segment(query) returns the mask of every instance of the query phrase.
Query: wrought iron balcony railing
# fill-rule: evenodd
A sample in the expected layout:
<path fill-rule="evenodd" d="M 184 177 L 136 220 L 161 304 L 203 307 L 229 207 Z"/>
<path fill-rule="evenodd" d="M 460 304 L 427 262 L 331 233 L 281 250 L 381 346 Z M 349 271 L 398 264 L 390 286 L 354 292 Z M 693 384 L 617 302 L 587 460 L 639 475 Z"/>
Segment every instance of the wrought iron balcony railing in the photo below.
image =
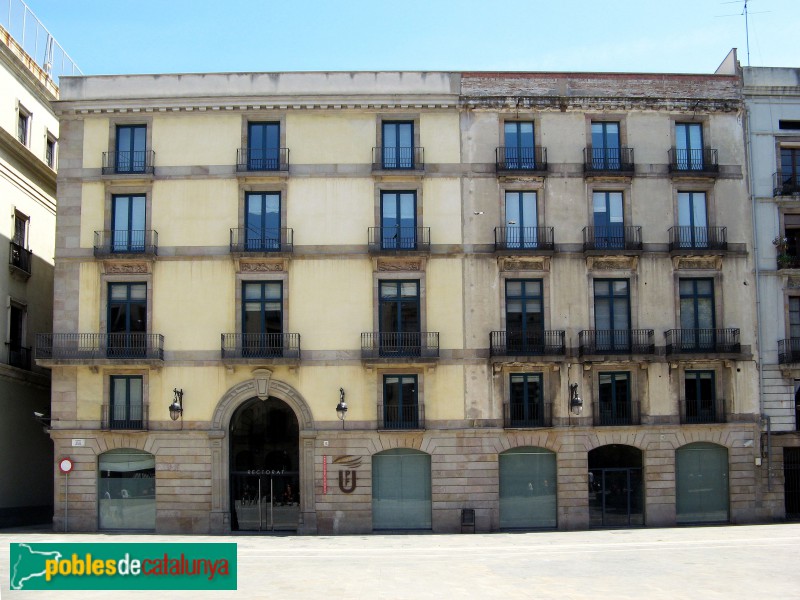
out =
<path fill-rule="evenodd" d="M 701 329 L 672 329 L 665 332 L 667 354 L 694 353 L 737 353 L 741 352 L 740 339 L 740 330 L 736 328 L 719 329 L 703 328 Z"/>
<path fill-rule="evenodd" d="M 373 147 L 372 152 L 372 168 L 374 171 L 381 170 L 420 170 L 424 169 L 424 147 Z"/>
<path fill-rule="evenodd" d="M 546 173 L 548 168 L 546 148 L 539 146 L 520 147 L 514 146 L 501 146 L 496 149 L 496 170 L 498 173 L 506 171 L 511 171 L 515 173 Z"/>
<path fill-rule="evenodd" d="M 301 355 L 300 342 L 300 333 L 222 333 L 221 338 L 221 351 L 223 359 L 248 359 L 277 358 L 300 359 Z"/>
<path fill-rule="evenodd" d="M 490 332 L 490 356 L 539 355 L 566 355 L 565 340 L 565 330 L 543 330 L 532 332 L 497 331 Z"/>
<path fill-rule="evenodd" d="M 711 175 L 718 173 L 719 169 L 717 157 L 717 150 L 709 148 L 695 149 L 680 149 L 673 147 L 668 151 L 669 163 L 669 171 L 675 175 L 686 174 L 688 175 L 701 173 Z"/>
<path fill-rule="evenodd" d="M 402 405 L 390 404 L 377 404 L 379 429 L 394 430 L 411 430 L 424 429 L 424 407 L 422 403 L 403 404 Z"/>
<path fill-rule="evenodd" d="M 105 402 L 102 406 L 102 429 L 107 430 L 149 430 L 149 406 L 142 404 L 122 404 L 111 406 Z"/>
<path fill-rule="evenodd" d="M 31 274 L 32 262 L 32 252 L 20 245 L 10 241 L 9 264 L 14 267 L 29 275 Z"/>
<path fill-rule="evenodd" d="M 584 330 L 579 332 L 579 354 L 584 355 L 613 354 L 651 354 L 655 353 L 654 330 L 650 329 L 616 329 L 614 330 Z"/>
<path fill-rule="evenodd" d="M 725 402 L 723 398 L 714 397 L 691 400 L 684 398 L 680 399 L 680 420 L 682 424 L 703 424 L 722 423 L 726 422 Z"/>
<path fill-rule="evenodd" d="M 426 252 L 430 250 L 430 227 L 406 227 L 397 226 L 393 227 L 368 227 L 368 243 L 370 252 L 390 252 L 417 251 Z"/>
<path fill-rule="evenodd" d="M 517 251 L 521 252 L 554 251 L 554 227 L 525 227 L 507 226 L 495 228 L 495 251 Z"/>
<path fill-rule="evenodd" d="M 670 251 L 691 250 L 727 250 L 727 227 L 707 227 L 675 226 L 668 229 Z"/>
<path fill-rule="evenodd" d="M 773 176 L 773 192 L 774 196 L 796 196 L 800 195 L 800 172 L 790 173 L 786 173 L 776 172 Z"/>
<path fill-rule="evenodd" d="M 800 362 L 800 338 L 791 338 L 778 341 L 778 360 L 779 364 L 791 364 Z"/>
<path fill-rule="evenodd" d="M 618 148 L 594 148 L 590 146 L 584 149 L 584 171 L 588 174 L 606 173 L 610 174 L 627 175 L 632 175 L 635 169 L 634 164 L 634 153 L 633 148 L 624 147 Z"/>
<path fill-rule="evenodd" d="M 106 256 L 120 254 L 136 254 L 156 257 L 158 249 L 158 233 L 154 230 L 106 230 L 94 232 L 94 256 Z"/>
<path fill-rule="evenodd" d="M 289 253 L 293 252 L 293 228 L 232 228 L 230 232 L 230 251 L 234 253 L 261 252 L 278 252 Z"/>
<path fill-rule="evenodd" d="M 439 358 L 439 332 L 363 332 L 361 336 L 361 353 L 363 359 L 375 359 L 380 358 L 389 359 L 396 358 L 400 359 L 407 358 Z"/>
<path fill-rule="evenodd" d="M 520 403 L 514 402 L 505 402 L 503 406 L 504 424 L 504 428 L 531 428 L 552 427 L 551 402 L 547 401 L 541 402 Z"/>
<path fill-rule="evenodd" d="M 642 250 L 641 226 L 608 225 L 610 226 L 588 226 L 583 228 L 583 245 L 584 251 L 592 251 L 596 250 L 607 251 Z"/>
<path fill-rule="evenodd" d="M 141 174 L 154 174 L 155 151 L 151 150 L 145 150 L 141 151 L 131 151 L 103 152 L 102 174 L 107 175 L 118 174 L 122 175 Z"/>
<path fill-rule="evenodd" d="M 622 401 L 611 400 L 607 401 L 600 400 L 593 402 L 593 421 L 595 426 L 612 426 L 635 425 L 640 424 L 639 402 L 634 400 Z"/>
<path fill-rule="evenodd" d="M 45 360 L 63 360 L 132 359 L 148 359 L 163 360 L 163 350 L 164 336 L 160 334 L 132 333 L 45 333 L 36 335 L 35 358 Z"/>
<path fill-rule="evenodd" d="M 276 172 L 289 170 L 289 148 L 239 148 L 237 151 L 237 157 L 236 166 L 237 172 Z"/>
<path fill-rule="evenodd" d="M 31 348 L 22 346 L 21 344 L 14 342 L 6 342 L 7 350 L 8 348 L 7 359 L 8 365 L 27 370 L 31 370 Z"/>

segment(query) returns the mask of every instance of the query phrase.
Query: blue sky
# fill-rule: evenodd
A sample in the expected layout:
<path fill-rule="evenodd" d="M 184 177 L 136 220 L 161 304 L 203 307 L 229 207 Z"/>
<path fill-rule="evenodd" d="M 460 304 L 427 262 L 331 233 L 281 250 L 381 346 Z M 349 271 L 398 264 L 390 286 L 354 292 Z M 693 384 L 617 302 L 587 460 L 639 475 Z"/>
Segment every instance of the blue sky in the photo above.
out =
<path fill-rule="evenodd" d="M 283 1 L 230 0 L 212 3 L 201 0 L 25 0 L 85 74 L 255 71 L 383 70 L 494 70 L 559 71 L 712 72 L 732 47 L 738 47 L 741 64 L 747 64 L 743 3 L 712 0 L 501 0 L 405 0 Z M 800 67 L 800 0 L 749 0 L 751 65 Z"/>

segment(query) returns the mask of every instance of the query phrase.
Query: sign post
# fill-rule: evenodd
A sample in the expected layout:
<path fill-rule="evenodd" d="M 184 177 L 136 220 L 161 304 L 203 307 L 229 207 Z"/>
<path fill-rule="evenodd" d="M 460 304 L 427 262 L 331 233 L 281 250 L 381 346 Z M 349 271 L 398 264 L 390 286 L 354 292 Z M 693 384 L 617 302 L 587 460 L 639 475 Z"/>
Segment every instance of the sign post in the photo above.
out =
<path fill-rule="evenodd" d="M 68 485 L 69 473 L 73 468 L 73 461 L 69 458 L 65 457 L 59 461 L 59 469 L 65 476 L 65 512 L 64 531 L 67 532 L 68 522 Z"/>

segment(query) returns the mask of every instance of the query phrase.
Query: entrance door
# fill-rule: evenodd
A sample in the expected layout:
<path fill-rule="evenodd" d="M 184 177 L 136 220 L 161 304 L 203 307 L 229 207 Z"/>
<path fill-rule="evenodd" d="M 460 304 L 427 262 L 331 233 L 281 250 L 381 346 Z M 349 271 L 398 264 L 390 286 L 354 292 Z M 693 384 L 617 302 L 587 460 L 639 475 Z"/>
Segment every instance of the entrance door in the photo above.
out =
<path fill-rule="evenodd" d="M 595 527 L 623 527 L 644 525 L 643 510 L 642 452 L 634 447 L 619 445 L 609 445 L 592 450 L 589 454 L 589 492 L 590 526 Z"/>
<path fill-rule="evenodd" d="M 271 397 L 264 401 L 253 398 L 238 408 L 230 422 L 230 497 L 233 530 L 248 531 L 293 531 L 297 529 L 299 514 L 299 428 L 296 416 L 290 407 L 280 400 Z"/>
<path fill-rule="evenodd" d="M 793 520 L 800 520 L 800 448 L 784 448 L 784 466 L 785 488 L 785 502 L 786 518 Z"/>

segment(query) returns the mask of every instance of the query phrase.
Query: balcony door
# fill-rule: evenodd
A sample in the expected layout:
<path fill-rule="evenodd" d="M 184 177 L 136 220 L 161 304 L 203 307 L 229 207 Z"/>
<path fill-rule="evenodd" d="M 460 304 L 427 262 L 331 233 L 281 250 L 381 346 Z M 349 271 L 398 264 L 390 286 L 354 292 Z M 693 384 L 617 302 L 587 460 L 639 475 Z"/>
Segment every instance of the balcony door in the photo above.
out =
<path fill-rule="evenodd" d="M 538 236 L 537 193 L 533 191 L 507 191 L 505 195 L 506 237 L 506 248 L 536 248 L 538 243 Z"/>
<path fill-rule="evenodd" d="M 629 283 L 628 279 L 604 279 L 594 281 L 595 338 L 595 346 L 597 351 L 628 351 L 631 346 L 630 301 Z"/>
<path fill-rule="evenodd" d="M 535 169 L 534 138 L 534 122 L 504 122 L 504 129 L 505 159 L 505 167 L 508 169 Z"/>
<path fill-rule="evenodd" d="M 780 180 L 781 192 L 786 195 L 800 192 L 800 148 L 781 148 L 781 157 Z"/>
<path fill-rule="evenodd" d="M 381 248 L 386 249 L 409 250 L 416 249 L 417 244 L 416 233 L 416 193 L 412 191 L 406 192 L 381 192 Z"/>
<path fill-rule="evenodd" d="M 419 280 L 407 281 L 381 281 L 379 285 L 379 307 L 380 349 L 381 355 L 401 355 L 414 356 L 419 355 L 421 347 L 420 322 Z"/>
<path fill-rule="evenodd" d="M 623 249 L 625 245 L 623 207 L 623 192 L 604 191 L 593 193 L 593 214 L 594 236 L 594 247 L 599 249 L 603 248 L 612 249 Z"/>
<path fill-rule="evenodd" d="M 417 375 L 384 375 L 384 385 L 383 394 L 384 398 L 383 425 L 384 429 L 419 429 L 419 413 Z"/>
<path fill-rule="evenodd" d="M 703 170 L 703 145 L 702 124 L 698 123 L 676 123 L 675 127 L 676 143 L 676 166 L 678 170 Z"/>
<path fill-rule="evenodd" d="M 722 415 L 716 415 L 716 394 L 715 373 L 711 371 L 694 371 L 686 370 L 685 375 L 685 397 L 686 405 L 684 418 L 686 423 L 714 423 Z"/>
<path fill-rule="evenodd" d="M 257 171 L 265 171 L 278 170 L 280 166 L 280 124 L 276 122 L 254 122 L 248 124 L 248 143 L 247 152 L 248 170 Z"/>
<path fill-rule="evenodd" d="M 116 130 L 116 152 L 115 169 L 117 173 L 145 173 L 147 164 L 146 141 L 146 125 L 119 125 Z"/>
<path fill-rule="evenodd" d="M 147 349 L 146 333 L 147 329 L 147 283 L 110 283 L 108 290 L 108 310 L 107 329 L 109 336 L 107 348 L 108 357 L 126 357 L 145 356 Z"/>
<path fill-rule="evenodd" d="M 526 280 L 508 279 L 506 283 L 506 322 L 508 351 L 512 354 L 523 354 L 543 351 L 544 339 L 543 288 L 542 280 Z"/>
<path fill-rule="evenodd" d="M 243 286 L 242 329 L 243 334 L 242 347 L 242 358 L 281 356 L 283 347 L 282 282 L 244 282 Z"/>
<path fill-rule="evenodd" d="M 705 192 L 678 192 L 678 208 L 679 246 L 683 248 L 703 248 L 708 247 L 708 230 L 706 196 Z"/>
<path fill-rule="evenodd" d="M 111 251 L 121 253 L 144 252 L 145 248 L 146 210 L 145 195 L 112 196 L 112 216 Z"/>
<path fill-rule="evenodd" d="M 621 155 L 620 132 L 619 122 L 593 122 L 591 126 L 592 150 L 591 160 L 593 169 L 598 170 L 620 170 L 621 166 Z"/>
<path fill-rule="evenodd" d="M 249 251 L 279 251 L 281 247 L 281 194 L 276 192 L 268 193 L 246 193 L 245 249 Z"/>
<path fill-rule="evenodd" d="M 414 166 L 414 146 L 413 141 L 414 137 L 413 122 L 384 122 L 382 125 L 382 165 L 384 169 L 412 169 Z"/>
<path fill-rule="evenodd" d="M 712 279 L 681 279 L 679 283 L 680 303 L 681 339 L 682 349 L 714 351 L 716 345 L 715 318 L 714 303 L 714 288 Z"/>

